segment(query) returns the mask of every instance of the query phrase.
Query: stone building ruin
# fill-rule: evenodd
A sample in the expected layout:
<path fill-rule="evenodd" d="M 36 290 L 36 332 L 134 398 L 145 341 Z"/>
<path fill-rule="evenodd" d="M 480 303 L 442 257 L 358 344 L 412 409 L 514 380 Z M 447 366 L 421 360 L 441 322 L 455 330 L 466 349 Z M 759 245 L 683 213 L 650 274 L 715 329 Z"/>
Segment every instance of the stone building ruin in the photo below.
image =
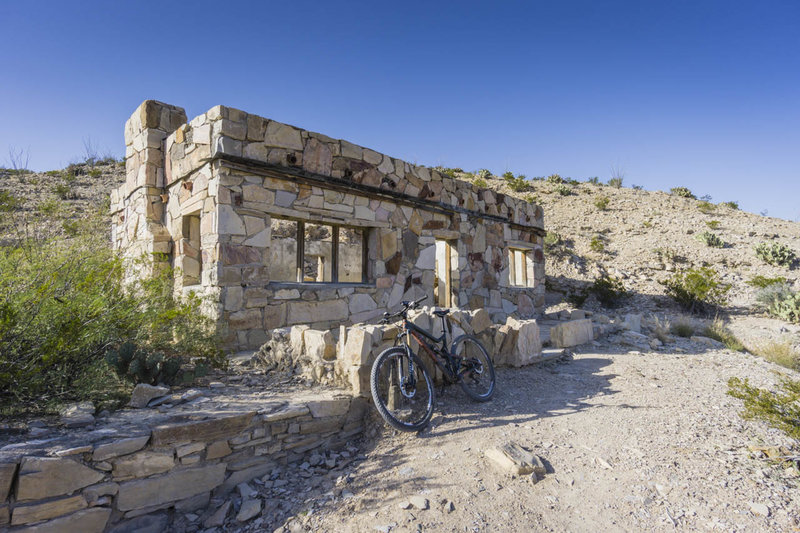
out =
<path fill-rule="evenodd" d="M 338 330 L 339 326 L 374 321 L 386 310 L 397 308 L 400 302 L 428 295 L 430 304 L 469 311 L 485 310 L 496 328 L 512 319 L 538 317 L 544 306 L 543 212 L 540 206 L 458 180 L 430 168 L 414 165 L 360 146 L 221 105 L 188 121 L 184 109 L 150 100 L 141 104 L 125 124 L 127 182 L 112 193 L 113 245 L 128 258 L 152 255 L 151 269 L 167 263 L 175 267 L 175 292 L 193 291 L 212 302 L 209 311 L 225 329 L 227 346 L 233 350 L 252 350 L 264 345 L 273 329 L 305 324 L 314 330 Z"/>

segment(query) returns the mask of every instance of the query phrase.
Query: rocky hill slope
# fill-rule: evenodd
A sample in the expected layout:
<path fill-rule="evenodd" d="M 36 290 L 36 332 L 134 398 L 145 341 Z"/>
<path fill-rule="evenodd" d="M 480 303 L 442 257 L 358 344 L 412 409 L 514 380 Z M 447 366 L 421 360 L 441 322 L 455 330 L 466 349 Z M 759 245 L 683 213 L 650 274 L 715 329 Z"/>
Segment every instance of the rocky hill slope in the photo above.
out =
<path fill-rule="evenodd" d="M 605 273 L 617 278 L 631 294 L 618 312 L 629 311 L 676 314 L 681 311 L 665 294 L 663 282 L 675 272 L 690 267 L 709 266 L 719 273 L 722 281 L 732 285 L 726 310 L 733 321 L 742 324 L 746 336 L 753 317 L 764 317 L 755 300 L 756 288 L 747 283 L 757 276 L 769 278 L 783 277 L 795 290 L 800 289 L 800 269 L 768 265 L 756 256 L 755 247 L 761 242 L 776 241 L 787 245 L 800 255 L 800 223 L 740 211 L 730 203 L 716 204 L 664 192 L 556 179 L 516 181 L 484 173 L 480 176 L 445 168 L 450 175 L 540 204 L 544 208 L 546 229 L 551 233 L 546 242 L 548 303 L 555 306 L 577 305 L 589 285 Z M 0 171 L 0 219 L 0 239 L 7 240 L 15 235 L 69 235 L 73 226 L 107 209 L 109 192 L 124 181 L 124 164 L 107 160 L 94 165 L 78 164 L 62 170 L 39 173 Z M 755 326 L 769 331 L 797 333 L 797 327 L 766 319 Z M 721 247 L 708 246 L 697 237 L 705 232 L 714 234 L 725 244 Z M 590 295 L 580 306 L 597 310 L 600 304 Z M 13 210 L 17 224 L 12 226 L 8 213 Z"/>

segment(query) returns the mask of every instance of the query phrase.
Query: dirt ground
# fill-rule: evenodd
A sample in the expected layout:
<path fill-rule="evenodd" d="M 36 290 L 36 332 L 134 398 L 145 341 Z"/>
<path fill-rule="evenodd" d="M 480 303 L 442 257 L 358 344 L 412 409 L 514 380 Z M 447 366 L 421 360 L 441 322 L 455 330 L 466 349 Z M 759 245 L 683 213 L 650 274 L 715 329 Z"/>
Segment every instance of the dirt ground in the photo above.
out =
<path fill-rule="evenodd" d="M 383 435 L 363 445 L 362 455 L 348 475 L 339 476 L 332 490 L 311 499 L 276 531 L 587 531 L 800 531 L 800 495 L 796 470 L 754 456 L 747 445 L 792 446 L 790 438 L 760 422 L 740 418 L 741 402 L 726 394 L 729 376 L 746 377 L 755 385 L 771 386 L 786 370 L 754 356 L 728 351 L 704 351 L 688 342 L 671 353 L 630 353 L 623 347 L 596 343 L 577 352 L 573 360 L 498 371 L 498 392 L 489 404 L 471 403 L 457 387 L 449 387 L 439 399 L 431 425 L 419 435 L 394 433 L 380 427 Z M 528 448 L 543 458 L 549 473 L 535 484 L 527 477 L 512 478 L 496 469 L 483 454 L 489 448 L 511 441 Z M 430 508 L 422 510 L 410 504 L 416 495 L 428 500 Z M 239 531 L 254 531 L 252 523 Z"/>

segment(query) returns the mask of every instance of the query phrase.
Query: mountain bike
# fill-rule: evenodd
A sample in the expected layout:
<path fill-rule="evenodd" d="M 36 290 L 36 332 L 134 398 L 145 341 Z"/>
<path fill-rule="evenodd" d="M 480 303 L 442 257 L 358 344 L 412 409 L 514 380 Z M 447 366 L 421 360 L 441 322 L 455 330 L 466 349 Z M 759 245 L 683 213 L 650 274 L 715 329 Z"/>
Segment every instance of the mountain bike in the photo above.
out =
<path fill-rule="evenodd" d="M 401 318 L 401 331 L 398 337 L 400 344 L 385 350 L 378 355 L 372 366 L 370 377 L 370 388 L 376 408 L 389 425 L 400 431 L 420 431 L 427 425 L 433 413 L 435 396 L 433 382 L 429 373 L 419 356 L 411 347 L 411 339 L 415 340 L 441 371 L 446 382 L 458 383 L 469 397 L 480 402 L 488 401 L 495 392 L 495 373 L 492 360 L 486 350 L 474 336 L 464 334 L 457 337 L 448 348 L 446 339 L 449 328 L 446 318 L 450 310 L 434 310 L 433 314 L 442 320 L 442 334 L 438 337 L 408 321 L 408 310 L 417 309 L 426 296 L 418 300 L 402 302 L 402 309 L 395 314 L 384 313 L 381 323 L 385 323 Z"/>

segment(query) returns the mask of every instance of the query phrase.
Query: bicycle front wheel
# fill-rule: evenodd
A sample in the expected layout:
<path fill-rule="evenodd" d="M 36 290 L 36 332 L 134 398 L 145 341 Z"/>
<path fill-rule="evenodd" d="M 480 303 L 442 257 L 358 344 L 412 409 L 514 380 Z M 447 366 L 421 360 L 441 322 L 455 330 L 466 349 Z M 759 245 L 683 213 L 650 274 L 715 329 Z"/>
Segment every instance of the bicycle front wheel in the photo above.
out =
<path fill-rule="evenodd" d="M 404 347 L 392 347 L 379 354 L 372 366 L 370 384 L 372 396 L 377 410 L 387 423 L 396 429 L 402 431 L 420 431 L 427 425 L 433 413 L 434 405 L 434 391 L 432 381 L 426 369 L 416 354 L 411 353 L 410 359 Z"/>
<path fill-rule="evenodd" d="M 484 402 L 489 400 L 493 396 L 495 388 L 495 373 L 492 361 L 486 350 L 475 337 L 468 335 L 463 335 L 454 340 L 451 350 L 452 355 L 458 357 L 459 365 L 458 372 L 459 384 L 468 396 L 477 401 Z"/>

